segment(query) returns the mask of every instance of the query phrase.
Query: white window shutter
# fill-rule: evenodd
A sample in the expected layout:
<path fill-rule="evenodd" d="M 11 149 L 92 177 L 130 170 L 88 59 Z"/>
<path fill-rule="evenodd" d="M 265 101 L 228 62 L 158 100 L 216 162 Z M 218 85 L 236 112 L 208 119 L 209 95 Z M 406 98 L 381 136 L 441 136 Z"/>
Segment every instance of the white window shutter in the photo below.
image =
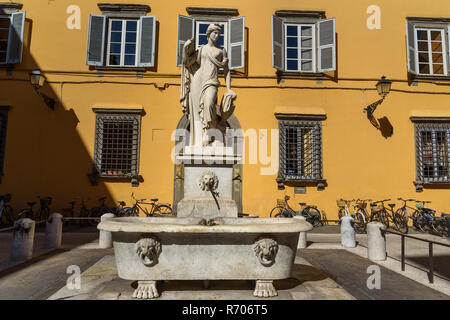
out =
<path fill-rule="evenodd" d="M 284 69 L 284 44 L 285 40 L 284 31 L 284 22 L 282 18 L 272 15 L 272 66 L 277 69 L 283 71 Z"/>
<path fill-rule="evenodd" d="M 94 66 L 100 66 L 104 65 L 105 43 L 106 21 L 106 16 L 102 15 L 91 14 L 89 20 L 88 42 L 87 45 L 87 57 L 86 64 Z"/>
<path fill-rule="evenodd" d="M 138 65 L 142 67 L 154 67 L 155 45 L 155 38 L 156 20 L 156 16 L 142 16 L 140 19 L 139 47 L 138 52 Z"/>
<path fill-rule="evenodd" d="M 447 45 L 448 49 L 449 49 L 447 53 L 448 53 L 448 58 L 447 69 L 449 77 L 450 75 L 450 25 L 449 23 L 447 33 L 448 37 L 448 41 Z"/>
<path fill-rule="evenodd" d="M 11 20 L 10 24 L 8 40 L 7 57 L 7 64 L 17 64 L 22 61 L 23 39 L 24 30 L 25 22 L 25 10 L 20 12 L 16 12 L 11 14 Z"/>
<path fill-rule="evenodd" d="M 318 72 L 327 72 L 336 70 L 336 49 L 335 22 L 335 18 L 330 18 L 332 19 L 327 19 L 317 22 L 317 27 L 318 35 L 317 39 L 318 63 Z"/>
<path fill-rule="evenodd" d="M 195 19 L 193 18 L 181 15 L 178 15 L 178 25 L 177 48 L 177 66 L 181 66 L 182 64 L 182 55 L 184 43 L 188 40 L 194 38 L 195 32 L 194 33 L 195 23 Z"/>
<path fill-rule="evenodd" d="M 228 28 L 228 44 L 229 70 L 243 68 L 245 63 L 244 59 L 245 59 L 244 53 L 245 45 L 245 17 L 240 17 L 238 18 L 233 18 L 229 19 Z"/>
<path fill-rule="evenodd" d="M 406 33 L 407 55 L 407 60 L 408 72 L 412 74 L 417 74 L 417 64 L 416 59 L 417 61 L 416 46 L 416 34 L 415 30 L 414 25 L 413 23 L 407 20 L 406 21 Z"/>

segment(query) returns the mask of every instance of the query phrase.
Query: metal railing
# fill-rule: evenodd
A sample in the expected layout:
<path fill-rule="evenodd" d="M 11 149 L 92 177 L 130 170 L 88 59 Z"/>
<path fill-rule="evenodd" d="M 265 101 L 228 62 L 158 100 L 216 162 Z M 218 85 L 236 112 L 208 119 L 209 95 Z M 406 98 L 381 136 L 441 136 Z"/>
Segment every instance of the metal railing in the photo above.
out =
<path fill-rule="evenodd" d="M 446 244 L 444 243 L 431 240 L 424 239 L 409 235 L 405 235 L 405 234 L 389 230 L 381 230 L 383 236 L 387 233 L 393 234 L 401 236 L 401 270 L 405 272 L 405 238 L 409 238 L 420 241 L 427 242 L 428 242 L 429 246 L 429 253 L 428 257 L 429 267 L 429 281 L 432 285 L 434 282 L 434 272 L 433 249 L 433 244 L 439 245 L 450 248 L 450 244 Z"/>

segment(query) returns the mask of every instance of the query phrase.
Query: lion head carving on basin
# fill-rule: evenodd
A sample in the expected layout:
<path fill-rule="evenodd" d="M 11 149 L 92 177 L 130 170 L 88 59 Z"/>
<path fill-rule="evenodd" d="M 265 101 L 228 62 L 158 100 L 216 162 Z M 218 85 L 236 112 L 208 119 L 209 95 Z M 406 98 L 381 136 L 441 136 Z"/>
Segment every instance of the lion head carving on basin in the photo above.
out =
<path fill-rule="evenodd" d="M 217 176 L 214 172 L 210 171 L 206 171 L 201 174 L 199 181 L 199 186 L 201 190 L 206 191 L 213 191 L 217 190 L 218 185 L 219 181 Z"/>
<path fill-rule="evenodd" d="M 265 238 L 257 241 L 253 246 L 254 252 L 257 257 L 258 258 L 260 263 L 264 266 L 270 266 L 274 264 L 275 262 L 275 258 L 277 254 L 278 250 L 278 245 L 276 241 L 272 239 Z"/>
<path fill-rule="evenodd" d="M 143 235 L 135 244 L 135 251 L 138 257 L 142 262 L 146 266 L 152 266 L 158 263 L 158 258 L 161 251 L 161 243 L 156 237 L 147 235 Z"/>

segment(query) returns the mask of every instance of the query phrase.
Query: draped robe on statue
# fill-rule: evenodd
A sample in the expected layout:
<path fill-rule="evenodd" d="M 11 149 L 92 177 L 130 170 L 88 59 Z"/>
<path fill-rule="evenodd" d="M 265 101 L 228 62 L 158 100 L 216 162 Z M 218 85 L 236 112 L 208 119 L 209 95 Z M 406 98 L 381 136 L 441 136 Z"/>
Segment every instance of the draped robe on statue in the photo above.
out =
<path fill-rule="evenodd" d="M 228 60 L 223 53 L 217 55 L 217 48 L 205 45 L 201 46 L 197 51 L 194 51 L 194 43 L 188 40 L 183 47 L 183 63 L 182 67 L 180 100 L 183 112 L 188 116 L 190 123 L 190 140 L 189 144 L 192 146 L 204 146 L 210 144 L 206 132 L 210 129 L 217 129 L 219 124 L 217 114 L 217 95 L 220 84 L 218 77 L 219 68 L 223 68 L 228 66 Z M 223 97 L 220 109 L 222 123 L 225 122 L 232 113 L 234 109 L 233 101 L 236 99 L 236 95 L 233 91 L 229 90 Z M 222 61 L 218 61 L 215 55 L 224 57 Z"/>

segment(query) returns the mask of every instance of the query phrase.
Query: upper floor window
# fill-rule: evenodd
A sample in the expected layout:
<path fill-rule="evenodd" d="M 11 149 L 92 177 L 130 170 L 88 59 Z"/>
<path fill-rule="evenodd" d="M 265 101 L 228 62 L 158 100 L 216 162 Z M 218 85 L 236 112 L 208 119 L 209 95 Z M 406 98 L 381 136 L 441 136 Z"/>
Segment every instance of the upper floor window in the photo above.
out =
<path fill-rule="evenodd" d="M 137 49 L 139 46 L 138 40 L 139 20 L 129 20 L 109 19 L 109 25 L 108 46 L 107 53 L 108 57 L 107 66 L 137 66 Z"/>
<path fill-rule="evenodd" d="M 450 76 L 449 69 L 449 43 L 450 38 L 449 31 L 450 25 L 446 22 L 437 19 L 415 18 L 407 19 L 406 27 L 407 41 L 408 71 L 412 74 L 420 76 Z"/>
<path fill-rule="evenodd" d="M 293 11 L 279 10 L 277 14 L 272 16 L 272 63 L 273 67 L 283 72 L 317 73 L 333 71 L 336 70 L 336 49 L 335 26 L 335 18 L 327 19 L 323 19 L 323 12 L 315 12 Z"/>
<path fill-rule="evenodd" d="M 244 34 L 245 26 L 245 17 L 231 18 L 238 11 L 235 9 L 186 8 L 191 16 L 178 15 L 178 22 L 177 59 L 177 66 L 181 66 L 182 62 L 182 52 L 184 43 L 190 39 L 194 39 L 196 50 L 202 45 L 207 44 L 206 30 L 210 24 L 219 24 L 222 28 L 221 34 L 216 45 L 226 50 L 229 61 L 229 70 L 244 68 L 245 64 L 244 54 L 245 54 L 245 38 Z"/>
<path fill-rule="evenodd" d="M 156 20 L 155 16 L 146 16 L 145 14 L 150 10 L 148 6 L 142 5 L 108 4 L 98 4 L 103 11 L 102 15 L 91 14 L 89 22 L 89 32 L 87 48 L 87 64 L 92 66 L 103 67 L 153 67 L 155 62 L 155 40 Z"/>
<path fill-rule="evenodd" d="M 316 60 L 315 37 L 315 25 L 299 24 L 285 24 L 285 32 L 286 36 L 285 47 L 285 61 L 286 71 L 313 72 L 316 70 Z"/>
<path fill-rule="evenodd" d="M 0 10 L 0 64 L 17 64 L 22 61 L 22 57 L 23 37 L 25 21 L 25 12 L 14 12 L 10 14 L 1 14 L 2 10 Z"/>

